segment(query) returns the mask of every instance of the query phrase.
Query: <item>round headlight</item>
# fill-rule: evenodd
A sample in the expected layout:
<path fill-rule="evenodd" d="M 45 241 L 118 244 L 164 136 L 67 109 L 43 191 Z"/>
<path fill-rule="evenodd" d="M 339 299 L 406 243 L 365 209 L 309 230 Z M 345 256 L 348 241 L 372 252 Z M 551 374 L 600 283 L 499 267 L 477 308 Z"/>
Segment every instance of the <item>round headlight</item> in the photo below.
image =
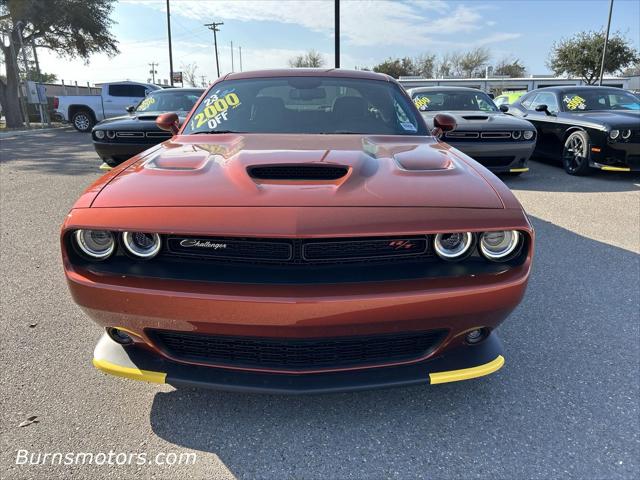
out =
<path fill-rule="evenodd" d="M 534 131 L 524 131 L 523 136 L 525 140 L 529 140 L 533 138 L 534 136 Z"/>
<path fill-rule="evenodd" d="M 98 130 L 94 131 L 94 134 L 97 139 L 103 139 L 105 136 L 105 132 L 102 130 Z"/>
<path fill-rule="evenodd" d="M 445 260 L 459 260 L 463 258 L 471 252 L 471 247 L 473 243 L 473 235 L 469 232 L 463 232 L 459 233 L 441 233 L 436 235 L 434 241 L 434 249 L 439 257 Z"/>
<path fill-rule="evenodd" d="M 115 131 L 107 130 L 106 132 L 106 136 L 110 139 L 111 139 L 115 138 L 116 134 L 116 132 Z"/>
<path fill-rule="evenodd" d="M 630 138 L 631 134 L 631 130 L 629 129 L 622 131 L 622 135 L 621 133 L 622 138 L 626 140 L 626 139 Z"/>
<path fill-rule="evenodd" d="M 111 255 L 115 249 L 115 243 L 113 235 L 111 232 L 103 230 L 77 230 L 75 233 L 75 241 L 82 253 L 94 259 L 102 260 L 105 259 Z"/>
<path fill-rule="evenodd" d="M 616 129 L 609 131 L 609 138 L 613 140 L 617 139 L 618 138 L 620 133 L 619 130 L 614 130 Z"/>
<path fill-rule="evenodd" d="M 130 232 L 124 232 L 122 236 L 124 246 L 134 256 L 142 258 L 149 259 L 157 255 L 161 248 L 161 241 L 160 236 L 156 233 Z"/>
<path fill-rule="evenodd" d="M 512 138 L 517 140 L 518 138 L 519 140 L 522 134 L 522 132 L 520 131 L 513 131 L 512 134 Z"/>
<path fill-rule="evenodd" d="M 520 232 L 513 230 L 506 231 L 484 232 L 480 238 L 480 250 L 483 256 L 488 259 L 494 261 L 506 261 L 516 250 L 520 242 Z"/>

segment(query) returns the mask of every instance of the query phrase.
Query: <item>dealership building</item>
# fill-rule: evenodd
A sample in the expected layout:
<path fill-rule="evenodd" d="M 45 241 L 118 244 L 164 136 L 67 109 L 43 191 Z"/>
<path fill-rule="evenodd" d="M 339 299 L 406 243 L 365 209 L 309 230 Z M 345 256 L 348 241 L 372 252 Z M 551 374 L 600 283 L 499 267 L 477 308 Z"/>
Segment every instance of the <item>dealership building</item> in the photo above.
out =
<path fill-rule="evenodd" d="M 588 85 L 580 78 L 553 77 L 544 75 L 531 75 L 533 76 L 519 78 L 499 77 L 477 78 L 423 78 L 412 76 L 400 76 L 399 81 L 406 89 L 418 87 L 439 86 L 456 86 L 476 88 L 489 93 L 499 94 L 503 92 L 514 91 L 529 91 L 538 88 L 556 86 L 573 85 L 577 86 Z M 635 90 L 640 88 L 640 77 L 604 77 L 601 85 Z"/>

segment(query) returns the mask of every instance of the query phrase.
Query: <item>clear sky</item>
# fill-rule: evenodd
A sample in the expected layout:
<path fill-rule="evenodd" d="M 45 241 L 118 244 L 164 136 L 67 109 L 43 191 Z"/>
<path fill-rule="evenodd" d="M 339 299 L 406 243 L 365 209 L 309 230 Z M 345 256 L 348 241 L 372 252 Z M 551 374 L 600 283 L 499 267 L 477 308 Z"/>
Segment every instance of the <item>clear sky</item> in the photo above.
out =
<path fill-rule="evenodd" d="M 490 48 L 494 62 L 504 57 L 518 57 L 531 74 L 548 73 L 545 63 L 553 42 L 582 30 L 606 28 L 609 0 L 404 0 L 341 0 L 342 67 L 370 67 L 389 57 L 414 56 L 424 53 L 460 51 L 478 46 Z M 212 32 L 202 25 L 213 21 L 224 22 L 218 35 L 221 72 L 231 71 L 230 41 L 234 42 L 235 70 L 239 70 L 237 46 L 241 46 L 243 70 L 286 67 L 289 58 L 313 48 L 323 54 L 328 66 L 333 65 L 333 0 L 255 0 L 171 0 L 174 70 L 179 70 L 182 64 L 197 64 L 199 74 L 212 81 L 216 77 Z M 148 63 L 157 62 L 158 79 L 169 78 L 165 0 L 121 0 L 115 7 L 113 32 L 118 40 L 121 53 L 111 58 L 101 55 L 93 56 L 87 66 L 81 61 L 59 58 L 43 50 L 39 54 L 42 71 L 54 73 L 67 82 L 77 81 L 82 84 L 127 79 L 145 81 L 150 77 Z M 640 50 L 640 0 L 615 0 L 611 29 L 624 34 Z"/>

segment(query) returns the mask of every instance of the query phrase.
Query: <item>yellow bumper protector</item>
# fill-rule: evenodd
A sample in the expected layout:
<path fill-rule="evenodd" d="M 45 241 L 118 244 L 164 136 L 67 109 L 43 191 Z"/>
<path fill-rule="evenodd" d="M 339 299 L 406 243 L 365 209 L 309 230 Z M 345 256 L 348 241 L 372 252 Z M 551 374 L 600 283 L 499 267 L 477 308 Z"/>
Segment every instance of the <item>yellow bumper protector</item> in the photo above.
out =
<path fill-rule="evenodd" d="M 113 167 L 109 166 L 105 161 L 99 168 L 101 170 L 109 171 L 112 170 Z"/>
<path fill-rule="evenodd" d="M 456 370 L 432 373 L 429 374 L 430 384 L 436 384 L 460 381 L 488 375 L 498 370 L 504 365 L 505 361 L 504 356 L 500 355 L 493 360 L 485 364 L 474 367 Z"/>
<path fill-rule="evenodd" d="M 508 171 L 512 173 L 524 172 L 528 172 L 529 170 L 529 168 L 513 168 Z"/>
<path fill-rule="evenodd" d="M 106 373 L 117 376 L 154 383 L 165 384 L 166 373 L 160 372 L 136 369 L 138 368 L 125 367 L 103 360 L 94 358 L 93 363 L 94 367 Z"/>
<path fill-rule="evenodd" d="M 626 172 L 631 171 L 631 168 L 627 167 L 621 167 L 607 166 L 603 166 L 602 165 L 601 170 L 608 171 L 624 171 Z"/>

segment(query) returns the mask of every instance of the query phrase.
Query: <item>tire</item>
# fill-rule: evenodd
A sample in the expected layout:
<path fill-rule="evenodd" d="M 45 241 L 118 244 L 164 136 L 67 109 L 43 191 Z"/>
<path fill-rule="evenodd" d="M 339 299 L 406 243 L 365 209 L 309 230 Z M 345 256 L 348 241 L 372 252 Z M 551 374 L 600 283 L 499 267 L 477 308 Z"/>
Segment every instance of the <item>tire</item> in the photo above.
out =
<path fill-rule="evenodd" d="M 93 116 L 88 110 L 77 110 L 72 116 L 71 122 L 76 130 L 85 133 L 90 132 L 93 127 L 95 123 Z"/>
<path fill-rule="evenodd" d="M 583 176 L 592 173 L 593 169 L 589 166 L 590 146 L 590 142 L 589 135 L 583 131 L 575 131 L 566 138 L 563 148 L 562 155 L 562 164 L 566 173 L 577 176 Z"/>

